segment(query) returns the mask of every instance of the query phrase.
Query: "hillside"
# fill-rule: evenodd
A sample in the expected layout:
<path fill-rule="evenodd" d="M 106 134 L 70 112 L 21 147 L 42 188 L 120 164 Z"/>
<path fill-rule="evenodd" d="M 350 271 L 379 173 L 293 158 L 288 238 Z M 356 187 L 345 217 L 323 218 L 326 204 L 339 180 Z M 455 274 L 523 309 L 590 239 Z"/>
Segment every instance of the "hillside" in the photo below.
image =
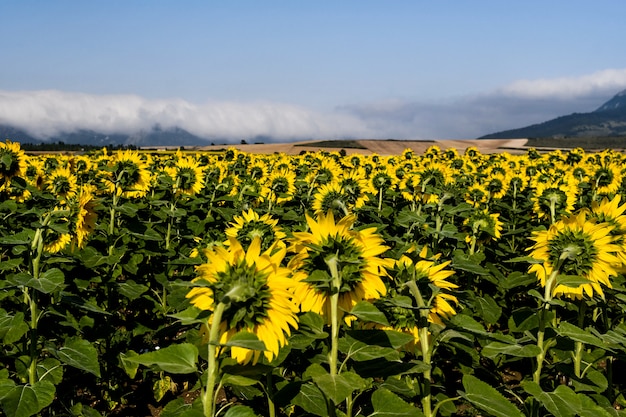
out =
<path fill-rule="evenodd" d="M 583 113 L 575 113 L 563 116 L 544 122 L 525 127 L 492 133 L 481 137 L 478 139 L 493 139 L 498 138 L 502 139 L 515 138 L 549 138 L 553 139 L 562 138 L 602 138 L 626 136 L 626 89 L 616 95 L 593 112 Z"/>

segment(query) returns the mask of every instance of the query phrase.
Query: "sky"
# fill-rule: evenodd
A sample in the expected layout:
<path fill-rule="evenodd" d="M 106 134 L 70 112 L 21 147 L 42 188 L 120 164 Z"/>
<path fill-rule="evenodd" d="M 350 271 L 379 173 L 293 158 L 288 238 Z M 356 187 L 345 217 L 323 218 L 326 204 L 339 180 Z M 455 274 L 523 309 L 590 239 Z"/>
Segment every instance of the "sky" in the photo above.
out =
<path fill-rule="evenodd" d="M 66 0 L 0 0 L 0 124 L 9 124 L 41 139 L 80 129 L 92 129 L 110 133 L 129 133 L 150 129 L 157 124 L 162 128 L 179 127 L 199 136 L 235 142 L 261 136 L 278 141 L 355 138 L 388 139 L 470 139 L 498 131 L 522 127 L 574 112 L 591 112 L 626 87 L 626 55 L 624 51 L 626 2 L 622 0 L 529 0 L 522 2 L 495 0 L 456 1 L 448 0 L 378 0 L 306 1 L 118 0 L 96 1 Z"/>

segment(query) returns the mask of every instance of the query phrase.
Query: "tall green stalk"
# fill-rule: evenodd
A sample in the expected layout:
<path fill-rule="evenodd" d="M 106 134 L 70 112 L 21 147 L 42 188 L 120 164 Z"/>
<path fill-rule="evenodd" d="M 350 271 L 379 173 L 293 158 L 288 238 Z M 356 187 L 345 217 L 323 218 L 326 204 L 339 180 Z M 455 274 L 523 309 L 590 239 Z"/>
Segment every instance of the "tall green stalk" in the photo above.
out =
<path fill-rule="evenodd" d="M 546 314 L 550 307 L 550 302 L 553 297 L 553 291 L 556 284 L 556 278 L 559 272 L 558 268 L 555 268 L 547 279 L 544 290 L 544 301 L 538 313 L 538 323 L 537 346 L 539 347 L 540 351 L 536 358 L 536 368 L 533 374 L 533 382 L 539 384 L 540 382 L 544 359 L 548 350 L 552 345 L 551 343 L 545 343 Z"/>
<path fill-rule="evenodd" d="M 203 412 L 205 417 L 215 417 L 216 384 L 219 378 L 220 374 L 219 360 L 217 356 L 217 352 L 220 336 L 219 329 L 223 314 L 227 306 L 225 303 L 221 302 L 217 304 L 212 316 L 212 322 L 209 328 L 208 357 L 208 370 L 207 383 L 202 396 Z"/>
<path fill-rule="evenodd" d="M 339 328 L 339 318 L 338 309 L 339 291 L 341 287 L 341 277 L 338 268 L 338 261 L 336 256 L 332 256 L 325 261 L 331 273 L 332 281 L 332 293 L 330 298 L 331 308 L 331 349 L 329 355 L 329 371 L 332 376 L 337 376 L 338 350 Z"/>
<path fill-rule="evenodd" d="M 430 309 L 430 299 L 427 304 L 423 298 L 415 280 L 409 280 L 406 284 L 414 297 L 420 314 L 419 331 L 419 339 L 422 356 L 422 360 L 427 367 L 422 373 L 423 378 L 422 391 L 422 397 L 421 401 L 423 414 L 427 417 L 434 417 L 436 412 L 433 411 L 432 406 L 431 381 L 432 357 L 432 346 L 430 342 L 429 334 L 428 317 Z"/>

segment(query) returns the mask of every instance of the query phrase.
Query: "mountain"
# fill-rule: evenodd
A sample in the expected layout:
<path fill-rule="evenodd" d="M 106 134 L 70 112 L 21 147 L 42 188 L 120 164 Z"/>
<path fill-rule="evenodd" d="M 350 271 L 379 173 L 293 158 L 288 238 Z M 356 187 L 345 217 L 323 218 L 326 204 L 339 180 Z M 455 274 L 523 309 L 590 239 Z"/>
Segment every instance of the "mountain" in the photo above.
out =
<path fill-rule="evenodd" d="M 45 140 L 45 141 L 32 136 L 23 130 L 7 125 L 0 125 L 0 141 L 7 139 L 15 142 L 36 144 L 43 143 L 55 143 L 62 142 L 68 144 L 75 144 L 99 146 L 116 145 L 157 146 L 199 146 L 208 145 L 213 141 L 217 141 L 217 139 L 207 139 L 196 136 L 183 129 L 177 127 L 164 129 L 157 125 L 150 130 L 144 130 L 129 134 L 115 133 L 117 134 L 108 134 L 91 130 L 82 130 L 66 133 L 61 133 Z"/>
<path fill-rule="evenodd" d="M 479 139 L 493 139 L 530 138 L 562 138 L 605 137 L 626 136 L 626 90 L 619 93 L 595 110 L 587 113 L 575 113 L 557 118 L 541 123 L 521 128 L 497 132 L 480 137 Z"/>

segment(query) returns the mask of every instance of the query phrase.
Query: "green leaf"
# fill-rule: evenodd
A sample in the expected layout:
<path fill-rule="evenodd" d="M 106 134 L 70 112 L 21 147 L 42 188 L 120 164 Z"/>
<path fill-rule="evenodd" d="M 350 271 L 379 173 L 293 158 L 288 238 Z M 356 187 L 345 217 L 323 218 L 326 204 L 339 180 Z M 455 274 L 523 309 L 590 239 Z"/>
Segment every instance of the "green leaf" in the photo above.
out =
<path fill-rule="evenodd" d="M 472 375 L 467 374 L 463 376 L 462 382 L 465 392 L 460 392 L 460 395 L 475 406 L 488 413 L 496 417 L 524 417 L 520 410 L 508 400 L 499 392 L 493 387 L 477 378 Z"/>
<path fill-rule="evenodd" d="M 371 303 L 367 301 L 360 301 L 353 307 L 350 313 L 355 316 L 359 319 L 366 322 L 371 322 L 379 324 L 386 326 L 389 326 L 388 320 L 384 314 L 377 308 Z"/>
<path fill-rule="evenodd" d="M 23 264 L 23 260 L 19 258 L 17 258 L 13 259 L 3 260 L 0 264 L 0 271 L 4 271 L 13 269 L 18 267 L 22 265 Z"/>
<path fill-rule="evenodd" d="M 476 303 L 477 311 L 487 324 L 495 324 L 498 320 L 502 313 L 502 309 L 492 297 L 488 295 L 484 295 L 484 296 L 476 298 Z"/>
<path fill-rule="evenodd" d="M 221 380 L 221 384 L 228 386 L 241 386 L 243 387 L 248 386 L 252 386 L 260 382 L 256 379 L 250 378 L 240 375 L 224 374 Z"/>
<path fill-rule="evenodd" d="M 515 338 L 509 335 L 505 335 L 498 333 L 489 332 L 478 322 L 470 316 L 463 314 L 457 314 L 450 319 L 449 323 L 453 328 L 462 333 L 467 333 L 467 332 L 497 340 L 502 342 L 512 344 L 516 343 Z"/>
<path fill-rule="evenodd" d="M 556 285 L 563 285 L 568 287 L 575 288 L 579 287 L 581 285 L 590 283 L 589 279 L 580 276 L 572 275 L 558 275 L 556 278 Z"/>
<path fill-rule="evenodd" d="M 602 340 L 589 332 L 582 329 L 570 323 L 566 322 L 561 322 L 558 327 L 557 332 L 562 336 L 567 337 L 575 341 L 581 342 L 587 344 L 598 347 L 606 347 Z"/>
<path fill-rule="evenodd" d="M 3 310 L 0 310 L 0 336 L 2 339 L 4 344 L 11 344 L 16 342 L 21 339 L 21 337 L 29 331 L 29 327 L 25 320 L 24 313 L 20 312 L 16 313 L 14 317 Z"/>
<path fill-rule="evenodd" d="M 133 379 L 135 378 L 137 371 L 139 367 L 139 363 L 136 361 L 128 360 L 128 358 L 135 358 L 139 356 L 139 354 L 132 350 L 129 350 L 128 352 L 120 354 L 120 358 L 121 364 L 128 376 Z"/>
<path fill-rule="evenodd" d="M 139 298 L 142 294 L 149 290 L 148 286 L 142 284 L 138 284 L 132 280 L 128 280 L 118 284 L 120 294 L 126 297 L 131 300 Z"/>
<path fill-rule="evenodd" d="M 37 362 L 37 375 L 39 380 L 46 380 L 51 382 L 56 385 L 62 382 L 64 370 L 61 362 L 56 359 L 49 357 L 44 359 Z"/>
<path fill-rule="evenodd" d="M 556 417 L 572 417 L 576 416 L 591 417 L 595 417 L 617 415 L 614 408 L 609 405 L 606 409 L 594 402 L 591 398 L 584 394 L 576 392 L 570 388 L 564 385 L 560 385 L 552 392 L 543 392 L 537 383 L 526 381 L 521 384 L 525 391 L 541 402 L 548 412 Z"/>
<path fill-rule="evenodd" d="M 193 404 L 187 404 L 183 398 L 178 398 L 167 403 L 163 409 L 160 415 L 162 417 L 205 417 L 201 406 L 194 406 L 201 402 L 200 400 L 196 400 Z"/>
<path fill-rule="evenodd" d="M 136 356 L 132 355 L 126 355 L 123 359 L 126 368 L 132 363 L 147 366 L 153 366 L 160 370 L 176 374 L 187 374 L 197 372 L 198 349 L 193 345 L 189 343 L 181 343 L 172 345 L 155 351 L 142 354 Z"/>
<path fill-rule="evenodd" d="M 369 417 L 425 417 L 421 410 L 410 404 L 404 401 L 397 395 L 385 388 L 378 388 L 372 395 L 371 400 L 374 411 Z"/>
<path fill-rule="evenodd" d="M 503 289 L 508 290 L 518 287 L 532 285 L 537 283 L 537 278 L 532 275 L 523 273 L 516 271 L 508 275 L 505 279 L 500 282 L 500 285 Z"/>
<path fill-rule="evenodd" d="M 26 230 L 12 235 L 2 236 L 0 238 L 0 245 L 30 245 L 34 236 L 34 230 Z"/>
<path fill-rule="evenodd" d="M 299 317 L 299 321 L 298 332 L 315 339 L 324 339 L 328 337 L 328 333 L 324 331 L 324 320 L 319 314 L 308 312 Z"/>
<path fill-rule="evenodd" d="M 98 358 L 98 353 L 95 347 L 89 342 L 83 339 L 76 337 L 72 337 L 65 340 L 65 345 L 56 351 L 56 355 L 61 362 L 74 367 L 88 372 L 100 378 L 100 368 Z"/>
<path fill-rule="evenodd" d="M 258 417 L 257 413 L 254 413 L 253 409 L 247 406 L 239 405 L 235 405 L 230 407 L 224 415 L 224 417 Z"/>
<path fill-rule="evenodd" d="M 379 346 L 368 345 L 350 338 L 341 338 L 338 343 L 339 351 L 354 361 L 367 361 L 382 358 L 389 360 L 400 360 L 400 355 L 398 351 L 392 348 L 386 348 Z"/>
<path fill-rule="evenodd" d="M 456 251 L 453 257 L 451 268 L 457 270 L 461 270 L 472 273 L 480 275 L 488 275 L 489 271 L 485 268 L 480 265 L 480 264 L 484 257 L 484 255 L 480 254 L 468 255 L 462 252 Z"/>
<path fill-rule="evenodd" d="M 314 381 L 326 396 L 332 400 L 335 405 L 337 405 L 344 401 L 349 395 L 356 390 L 363 390 L 366 386 L 365 380 L 353 372 L 344 372 L 338 375 L 334 375 L 326 374 L 313 377 Z"/>
<path fill-rule="evenodd" d="M 311 382 L 309 382 L 302 385 L 297 395 L 291 400 L 292 404 L 300 407 L 307 412 L 320 417 L 328 417 L 329 415 L 327 407 L 327 399 L 317 385 Z"/>
<path fill-rule="evenodd" d="M 33 278 L 26 285 L 37 290 L 45 294 L 49 294 L 66 287 L 64 282 L 65 278 L 64 273 L 60 269 L 56 268 L 52 268 L 42 273 L 39 279 Z"/>
<path fill-rule="evenodd" d="M 584 374 L 583 378 L 577 378 L 573 376 L 570 381 L 572 385 L 577 392 L 582 391 L 587 391 L 599 393 L 603 393 L 608 387 L 608 382 L 605 376 L 599 371 L 595 369 L 590 369 Z"/>
<path fill-rule="evenodd" d="M 412 335 L 397 331 L 391 330 L 383 330 L 372 329 L 368 330 L 352 330 L 345 333 L 352 338 L 366 344 L 392 348 L 397 349 L 401 348 L 414 339 Z"/>
<path fill-rule="evenodd" d="M 492 359 L 501 354 L 518 357 L 535 357 L 542 351 L 537 345 L 530 345 L 508 344 L 496 341 L 488 344 L 483 348 L 481 352 L 484 356 Z"/>
<path fill-rule="evenodd" d="M 254 333 L 243 331 L 239 331 L 229 339 L 227 343 L 219 345 L 223 346 L 238 347 L 259 351 L 265 351 L 266 349 L 265 345 Z"/>
<path fill-rule="evenodd" d="M 0 383 L 0 402 L 4 411 L 8 417 L 29 417 L 38 413 L 53 402 L 55 394 L 55 387 L 50 381 L 40 381 L 30 385 L 13 385 L 13 387 L 7 390 L 7 385 Z"/>
<path fill-rule="evenodd" d="M 577 415 L 580 408 L 580 401 L 577 397 L 575 392 L 563 385 L 559 385 L 554 392 L 544 392 L 537 383 L 529 381 L 523 381 L 521 385 L 524 390 L 536 399 L 540 401 L 547 411 L 556 417 L 572 417 Z"/>

